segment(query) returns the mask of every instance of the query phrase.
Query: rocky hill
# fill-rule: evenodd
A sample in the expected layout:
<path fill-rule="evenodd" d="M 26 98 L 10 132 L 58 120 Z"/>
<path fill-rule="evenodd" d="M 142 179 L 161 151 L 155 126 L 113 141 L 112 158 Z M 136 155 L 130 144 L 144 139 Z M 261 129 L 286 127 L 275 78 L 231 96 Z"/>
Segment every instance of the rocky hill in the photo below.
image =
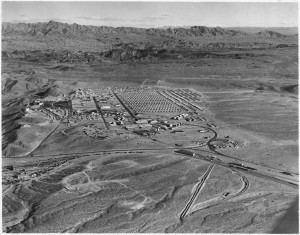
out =
<path fill-rule="evenodd" d="M 257 33 L 263 31 L 270 31 L 275 32 L 286 35 L 294 35 L 298 34 L 298 27 L 229 27 L 224 29 L 228 29 L 240 31 L 248 33 Z"/>
<path fill-rule="evenodd" d="M 297 44 L 297 36 L 293 35 L 285 35 L 271 31 L 264 31 L 256 33 L 251 33 L 230 29 L 226 29 L 218 27 L 211 28 L 203 26 L 195 26 L 187 28 L 151 28 L 147 29 L 141 28 L 123 27 L 89 26 L 74 24 L 69 24 L 52 21 L 44 23 L 20 23 L 16 24 L 10 23 L 2 23 L 2 47 L 4 51 L 29 50 L 48 50 L 46 49 L 77 51 L 100 52 L 111 50 L 114 45 L 121 43 L 132 43 L 137 49 L 145 49 L 150 44 L 157 47 L 169 48 L 182 47 L 206 49 L 235 48 L 251 47 L 255 44 L 263 47 L 276 46 L 280 44 L 287 44 L 285 45 Z"/>

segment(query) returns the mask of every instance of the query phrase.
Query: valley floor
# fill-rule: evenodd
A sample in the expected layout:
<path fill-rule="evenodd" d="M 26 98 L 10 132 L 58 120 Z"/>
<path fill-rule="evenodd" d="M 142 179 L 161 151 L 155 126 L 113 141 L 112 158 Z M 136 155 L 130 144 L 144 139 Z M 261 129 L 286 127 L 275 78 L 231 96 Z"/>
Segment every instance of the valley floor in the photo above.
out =
<path fill-rule="evenodd" d="M 292 130 L 298 126 L 293 121 L 297 118 L 296 108 L 282 112 L 282 108 L 288 98 L 281 99 L 276 95 L 264 94 L 246 91 L 241 93 L 231 92 L 222 93 L 201 93 L 201 104 L 208 106 L 197 117 L 205 118 L 189 122 L 184 120 L 179 129 L 162 131 L 151 137 L 142 137 L 131 131 L 117 128 L 110 131 L 118 134 L 102 140 L 93 138 L 82 132 L 82 127 L 89 123 L 101 125 L 97 128 L 106 129 L 101 120 L 78 122 L 72 125 L 62 123 L 26 157 L 4 158 L 3 165 L 14 165 L 18 180 L 3 187 L 3 228 L 5 232 L 164 232 L 200 232 L 221 233 L 238 232 L 263 233 L 270 232 L 278 220 L 287 210 L 298 194 L 297 143 L 297 132 Z M 148 114 L 147 117 L 170 120 L 170 116 Z M 235 141 L 233 145 L 225 140 L 227 135 Z M 268 118 L 271 109 L 278 119 Z M 4 176 L 9 177 L 10 171 L 5 171 Z M 204 144 L 193 145 L 195 140 Z M 289 135 L 283 134 L 289 129 Z"/>
<path fill-rule="evenodd" d="M 49 65 L 33 63 L 4 62 L 2 66 L 6 77 L 7 92 L 3 96 L 3 115 L 5 122 L 7 145 L 3 151 L 2 165 L 3 231 L 16 233 L 27 232 L 80 232 L 127 233 L 131 232 L 216 233 L 270 233 L 298 196 L 298 97 L 296 93 L 284 92 L 279 88 L 297 84 L 295 73 L 282 79 L 284 70 L 272 75 L 273 64 L 254 61 L 216 61 L 208 59 L 209 63 L 216 64 L 211 67 L 206 64 L 196 63 L 187 65 L 183 63 L 116 65 L 103 65 L 99 66 L 78 65 L 74 71 L 49 70 Z M 34 79 L 34 86 L 24 71 L 33 71 L 40 78 L 54 81 L 45 98 L 34 98 L 40 102 L 29 105 L 27 111 L 20 116 L 17 112 L 30 103 L 30 92 L 33 88 L 41 92 L 43 81 Z M 244 70 L 253 62 L 260 64 L 264 69 Z M 245 71 L 245 74 L 235 75 L 230 66 L 231 62 L 238 67 L 236 71 Z M 19 80 L 19 85 L 11 83 L 13 79 Z M 280 66 L 295 66 L 285 64 L 279 61 Z M 213 67 L 219 68 L 215 75 Z"/>

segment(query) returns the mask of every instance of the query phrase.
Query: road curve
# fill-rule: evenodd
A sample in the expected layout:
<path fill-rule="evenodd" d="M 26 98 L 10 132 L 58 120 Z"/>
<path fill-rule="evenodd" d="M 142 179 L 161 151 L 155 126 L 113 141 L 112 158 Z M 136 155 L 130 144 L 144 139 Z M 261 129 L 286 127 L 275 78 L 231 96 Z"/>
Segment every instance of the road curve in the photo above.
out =
<path fill-rule="evenodd" d="M 234 157 L 218 152 L 211 143 L 213 141 L 217 139 L 218 137 L 218 135 L 216 131 L 211 128 L 207 127 L 208 126 L 204 126 L 193 124 L 187 124 L 185 125 L 197 126 L 208 130 L 212 132 L 215 135 L 212 138 L 207 141 L 207 145 L 210 150 L 211 151 L 218 155 L 228 158 L 234 159 L 244 163 L 248 163 L 259 166 L 266 167 L 270 169 L 281 171 L 285 171 L 285 169 L 281 169 L 269 166 L 246 160 Z M 295 172 L 291 172 L 291 173 L 296 174 Z"/>
<path fill-rule="evenodd" d="M 243 187 L 238 193 L 231 197 L 229 198 L 233 198 L 241 195 L 247 191 L 250 185 L 250 183 L 248 179 L 242 174 L 238 171 L 231 169 L 231 170 L 235 172 L 240 176 L 242 180 L 244 185 Z"/>

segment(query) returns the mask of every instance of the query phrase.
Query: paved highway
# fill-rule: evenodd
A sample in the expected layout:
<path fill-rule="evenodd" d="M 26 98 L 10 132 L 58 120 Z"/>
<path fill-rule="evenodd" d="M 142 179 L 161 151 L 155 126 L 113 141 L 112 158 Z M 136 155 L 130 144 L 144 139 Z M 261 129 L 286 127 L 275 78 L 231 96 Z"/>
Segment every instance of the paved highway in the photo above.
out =
<path fill-rule="evenodd" d="M 240 158 L 234 157 L 218 152 L 215 148 L 211 143 L 211 142 L 215 141 L 218 137 L 218 135 L 216 131 L 211 128 L 210 128 L 206 126 L 199 125 L 193 124 L 185 124 L 188 125 L 195 126 L 203 128 L 208 130 L 212 132 L 215 135 L 210 139 L 208 140 L 207 145 L 210 150 L 211 151 L 216 154 L 220 156 L 227 157 L 225 158 L 230 158 L 238 161 L 241 163 L 248 163 L 263 167 L 266 167 L 270 169 L 281 171 L 285 171 L 285 169 L 281 169 L 277 168 L 262 164 L 246 160 L 244 160 Z M 298 174 L 294 172 L 292 172 L 290 173 L 296 174 Z"/>
<path fill-rule="evenodd" d="M 213 164 L 209 166 L 209 167 L 201 179 L 197 186 L 195 191 L 189 201 L 184 209 L 178 218 L 182 221 L 182 220 L 187 214 L 189 210 L 193 204 L 198 195 L 203 187 L 214 166 L 214 164 Z"/>
<path fill-rule="evenodd" d="M 98 103 L 95 97 L 93 97 L 93 100 L 97 109 L 100 114 L 107 129 L 110 129 L 110 126 L 105 119 L 102 112 L 101 108 L 100 108 Z"/>
<path fill-rule="evenodd" d="M 261 169 L 251 170 L 247 169 L 243 169 L 228 165 L 229 162 L 225 162 L 221 160 L 215 160 L 207 159 L 207 156 L 202 156 L 201 154 L 197 154 L 197 151 L 195 157 L 204 160 L 212 162 L 219 165 L 240 171 L 242 171 L 247 174 L 253 175 L 265 179 L 274 181 L 288 185 L 294 188 L 298 188 L 298 181 L 287 176 L 276 175 L 281 174 L 280 171 L 285 171 L 284 169 L 280 169 L 268 166 L 234 157 L 221 153 L 216 150 L 212 144 L 212 142 L 218 138 L 217 132 L 211 128 L 205 126 L 193 124 L 186 124 L 188 125 L 195 126 L 206 129 L 213 133 L 215 135 L 207 141 L 207 145 L 210 151 L 216 155 L 220 157 L 228 158 L 230 159 L 234 159 L 236 163 L 242 164 L 251 167 L 254 165 Z M 190 147 L 182 148 L 167 146 L 163 148 L 152 149 L 154 148 L 148 148 L 138 149 L 134 148 L 130 149 L 116 149 L 112 150 L 92 151 L 79 152 L 73 153 L 56 154 L 48 155 L 50 154 L 44 155 L 35 155 L 34 157 L 30 157 L 31 159 L 43 157 L 53 157 L 73 155 L 88 154 L 93 154 L 109 152 L 123 152 L 144 151 L 148 151 L 171 150 L 171 149 L 176 150 L 184 149 L 191 150 L 197 150 L 197 147 Z M 277 171 L 276 174 L 270 172 L 271 169 Z M 203 150 L 201 150 L 201 153 L 206 152 Z M 210 153 L 207 150 L 206 153 Z"/>
<path fill-rule="evenodd" d="M 264 172 L 260 172 L 257 170 L 246 170 L 248 169 L 243 170 L 243 169 L 230 166 L 228 163 L 220 161 L 221 160 L 211 160 L 209 159 L 205 156 L 195 154 L 194 156 L 193 156 L 186 154 L 182 154 L 193 158 L 197 158 L 206 161 L 214 163 L 214 164 L 223 166 L 228 168 L 233 169 L 236 171 L 241 171 L 245 174 L 247 174 L 255 176 L 266 179 L 266 180 L 270 180 L 274 181 L 278 183 L 284 184 L 293 188 L 298 189 L 298 182 L 291 179 L 286 179 L 280 178 L 271 174 Z"/>

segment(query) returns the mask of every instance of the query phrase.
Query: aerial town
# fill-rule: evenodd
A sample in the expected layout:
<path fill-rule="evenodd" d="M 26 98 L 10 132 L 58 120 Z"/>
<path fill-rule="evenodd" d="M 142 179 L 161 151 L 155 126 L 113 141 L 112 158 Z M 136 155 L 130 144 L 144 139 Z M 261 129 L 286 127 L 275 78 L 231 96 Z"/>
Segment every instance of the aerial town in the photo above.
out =
<path fill-rule="evenodd" d="M 298 1 L 260 2 L 181 2 L 49 1 L 2 1 L 2 45 L 1 68 L 2 108 L 2 233 L 148 233 L 277 234 L 299 234 L 299 134 L 298 79 L 299 75 L 298 30 Z"/>
<path fill-rule="evenodd" d="M 89 137 L 101 140 L 106 140 L 113 137 L 116 131 L 123 130 L 146 137 L 151 137 L 160 133 L 164 134 L 171 133 L 182 133 L 198 125 L 204 126 L 197 132 L 202 133 L 206 133 L 210 132 L 211 128 L 217 128 L 217 125 L 209 121 L 201 106 L 201 95 L 189 89 L 170 89 L 154 87 L 117 87 L 85 88 L 81 87 L 69 93 L 58 97 L 54 100 L 50 101 L 42 97 L 27 105 L 25 112 L 31 113 L 35 112 L 45 116 L 52 122 L 58 122 L 67 128 L 59 131 L 67 137 L 66 129 L 80 125 L 83 133 Z M 4 176 L 4 184 L 9 184 L 13 182 L 28 180 L 47 172 L 53 168 L 49 166 L 50 168 L 26 173 L 23 169 L 16 170 L 16 173 L 12 174 L 8 170 Z M 211 148 L 238 148 L 243 146 L 242 142 L 231 140 L 228 135 L 223 138 L 215 139 L 211 144 Z M 202 139 L 191 139 L 189 144 L 173 143 L 174 147 L 198 147 L 205 146 L 209 140 L 209 137 L 203 135 Z M 34 150 L 30 155 L 34 157 Z"/>
<path fill-rule="evenodd" d="M 58 119 L 64 124 L 68 126 L 77 123 L 89 123 L 89 126 L 83 128 L 84 133 L 95 138 L 102 138 L 101 131 L 96 130 L 92 131 L 91 126 L 95 123 L 99 123 L 99 119 L 103 123 L 106 129 L 116 130 L 120 128 L 133 131 L 141 129 L 158 131 L 162 130 L 164 131 L 177 129 L 182 125 L 191 122 L 199 121 L 203 124 L 213 128 L 218 127 L 214 124 L 209 122 L 203 115 L 203 110 L 197 102 L 201 102 L 201 95 L 196 93 L 188 89 L 177 89 L 171 90 L 160 88 L 146 88 L 126 87 L 122 88 L 114 87 L 107 88 L 79 88 L 75 91 L 58 98 L 59 101 L 45 101 L 37 100 L 32 105 L 28 105 L 27 110 L 34 110 L 45 115 L 53 121 Z"/>

